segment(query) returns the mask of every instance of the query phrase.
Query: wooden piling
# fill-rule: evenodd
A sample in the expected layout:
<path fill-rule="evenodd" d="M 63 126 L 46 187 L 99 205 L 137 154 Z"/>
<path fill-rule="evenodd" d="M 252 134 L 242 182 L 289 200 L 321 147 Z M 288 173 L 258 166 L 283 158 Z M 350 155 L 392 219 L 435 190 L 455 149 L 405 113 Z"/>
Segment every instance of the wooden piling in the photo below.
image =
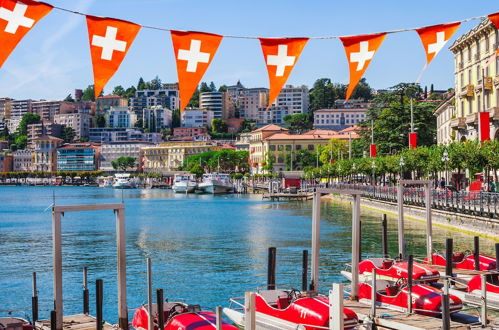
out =
<path fill-rule="evenodd" d="M 157 300 L 158 320 L 158 329 L 164 329 L 164 321 L 165 323 L 164 316 L 164 304 L 163 289 L 157 289 Z"/>
<path fill-rule="evenodd" d="M 223 325 L 222 312 L 222 308 L 221 306 L 217 306 L 216 309 L 216 329 L 218 330 L 222 330 Z M 162 329 L 164 328 L 160 328 L 158 329 Z"/>
<path fill-rule="evenodd" d="M 103 328 L 103 280 L 101 279 L 97 279 L 96 282 L 96 329 L 98 330 L 102 330 Z"/>
<path fill-rule="evenodd" d="M 83 267 L 83 314 L 89 315 L 89 297 L 88 282 L 87 271 L 87 267 Z"/>
<path fill-rule="evenodd" d="M 35 323 L 38 319 L 38 304 L 37 285 L 37 281 L 36 272 L 33 272 L 32 277 L 32 323 L 35 324 Z"/>
<path fill-rule="evenodd" d="M 245 325 L 244 329 L 249 330 L 255 330 L 256 328 L 256 320 L 255 299 L 255 293 L 253 292 L 246 292 L 245 295 Z"/>
<path fill-rule="evenodd" d="M 52 310 L 50 313 L 50 329 L 52 330 L 56 330 L 57 328 L 57 315 L 56 311 Z"/>
<path fill-rule="evenodd" d="M 270 247 L 268 250 L 268 270 L 267 285 L 267 289 L 270 290 L 275 290 L 276 286 L 276 247 Z"/>
<path fill-rule="evenodd" d="M 382 219 L 382 238 L 381 236 L 382 242 L 382 249 L 384 259 L 389 257 L 388 246 L 387 223 L 387 215 L 385 214 L 383 214 Z"/>
<path fill-rule="evenodd" d="M 480 270 L 479 250 L 479 238 L 480 237 L 476 236 L 474 238 L 474 253 L 473 251 L 474 257 L 474 264 L 475 270 Z"/>
<path fill-rule="evenodd" d="M 444 278 L 444 282 L 442 298 L 442 329 L 445 330 L 449 330 L 450 328 L 450 315 L 449 294 L 449 280 L 446 276 L 446 278 Z"/>
<path fill-rule="evenodd" d="M 152 266 L 151 259 L 147 257 L 146 261 L 147 271 L 147 286 L 148 308 L 148 323 L 149 329 L 154 329 L 154 318 L 153 311 L 152 290 Z"/>
<path fill-rule="evenodd" d="M 302 261 L 302 291 L 307 291 L 308 287 L 308 250 L 303 250 Z"/>
<path fill-rule="evenodd" d="M 329 329 L 334 330 L 344 330 L 344 311 L 343 304 L 344 306 L 343 293 L 343 284 L 333 283 L 333 287 L 329 294 Z"/>
<path fill-rule="evenodd" d="M 453 258 L 453 239 L 451 238 L 447 238 L 446 241 L 446 255 L 445 253 L 446 262 L 445 273 L 447 277 L 452 277 L 453 267 L 452 256 Z"/>
<path fill-rule="evenodd" d="M 480 305 L 481 313 L 481 319 L 482 327 L 486 327 L 487 325 L 487 275 L 482 274 L 481 277 L 481 307 Z"/>
<path fill-rule="evenodd" d="M 499 273 L 499 243 L 495 243 L 495 250 L 496 266 L 496 271 L 498 271 Z"/>
<path fill-rule="evenodd" d="M 412 312 L 412 297 L 413 277 L 413 256 L 412 254 L 408 256 L 408 276 L 407 280 L 408 290 L 408 295 L 407 310 L 410 315 Z"/>

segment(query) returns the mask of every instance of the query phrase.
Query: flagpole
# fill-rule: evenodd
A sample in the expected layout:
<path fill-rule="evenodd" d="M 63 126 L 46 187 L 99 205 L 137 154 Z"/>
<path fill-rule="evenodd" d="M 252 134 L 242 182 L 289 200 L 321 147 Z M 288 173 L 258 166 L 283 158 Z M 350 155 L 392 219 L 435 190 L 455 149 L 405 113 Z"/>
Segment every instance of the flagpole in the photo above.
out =
<path fill-rule="evenodd" d="M 374 126 L 373 119 L 371 119 L 371 144 L 374 144 Z"/>
<path fill-rule="evenodd" d="M 349 132 L 349 159 L 353 158 L 352 157 L 352 147 L 351 132 Z"/>

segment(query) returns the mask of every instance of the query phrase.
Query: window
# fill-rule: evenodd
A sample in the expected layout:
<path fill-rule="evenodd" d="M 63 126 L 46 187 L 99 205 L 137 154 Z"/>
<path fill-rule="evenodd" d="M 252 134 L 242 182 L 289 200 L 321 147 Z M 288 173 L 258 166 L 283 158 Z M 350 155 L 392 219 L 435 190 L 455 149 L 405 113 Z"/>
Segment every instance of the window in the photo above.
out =
<path fill-rule="evenodd" d="M 292 147 L 291 145 L 286 145 L 286 151 L 291 151 Z"/>
<path fill-rule="evenodd" d="M 300 145 L 296 145 L 295 148 L 297 150 L 301 150 L 302 148 L 302 146 Z"/>
<path fill-rule="evenodd" d="M 468 84 L 471 84 L 472 82 L 472 73 L 471 69 L 469 70 L 468 71 Z"/>
<path fill-rule="evenodd" d="M 270 145 L 269 148 L 270 151 L 275 151 L 276 150 L 276 146 L 274 145 Z"/>
<path fill-rule="evenodd" d="M 308 149 L 309 151 L 313 151 L 314 149 L 314 145 L 308 145 Z"/>
<path fill-rule="evenodd" d="M 283 151 L 283 147 L 285 146 L 282 145 L 278 145 L 277 148 L 278 151 Z"/>

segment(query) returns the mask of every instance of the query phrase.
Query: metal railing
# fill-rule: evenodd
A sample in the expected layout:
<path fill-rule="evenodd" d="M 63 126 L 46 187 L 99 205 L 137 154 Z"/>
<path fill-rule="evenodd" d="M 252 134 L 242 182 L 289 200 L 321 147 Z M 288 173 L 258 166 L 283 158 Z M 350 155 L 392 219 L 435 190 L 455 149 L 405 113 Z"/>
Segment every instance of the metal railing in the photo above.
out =
<path fill-rule="evenodd" d="M 431 200 L 432 208 L 445 211 L 491 218 L 499 218 L 499 193 L 479 191 L 453 191 L 446 188 L 444 189 L 432 189 L 432 196 Z M 315 188 L 325 188 L 354 189 L 363 191 L 362 196 L 372 199 L 397 203 L 397 192 L 398 186 L 377 186 L 356 184 L 340 183 L 334 183 L 333 184 L 307 185 L 306 190 L 312 190 Z M 404 186 L 403 196 L 404 204 L 423 207 L 425 206 L 425 192 L 424 187 L 418 186 L 408 186 Z"/>

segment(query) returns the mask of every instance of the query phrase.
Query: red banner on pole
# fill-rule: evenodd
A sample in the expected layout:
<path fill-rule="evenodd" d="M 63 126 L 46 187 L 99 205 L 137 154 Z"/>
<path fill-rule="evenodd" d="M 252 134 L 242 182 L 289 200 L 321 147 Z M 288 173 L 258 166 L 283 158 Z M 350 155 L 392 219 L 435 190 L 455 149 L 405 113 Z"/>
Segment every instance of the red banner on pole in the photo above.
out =
<path fill-rule="evenodd" d="M 376 157 L 377 153 L 377 149 L 376 144 L 371 144 L 370 147 L 370 157 Z"/>
<path fill-rule="evenodd" d="M 412 149 L 416 148 L 417 146 L 417 133 L 409 133 L 409 148 Z"/>
<path fill-rule="evenodd" d="M 480 141 L 483 142 L 489 140 L 490 140 L 490 116 L 489 112 L 480 112 L 479 114 L 480 126 L 479 124 L 480 130 Z"/>

